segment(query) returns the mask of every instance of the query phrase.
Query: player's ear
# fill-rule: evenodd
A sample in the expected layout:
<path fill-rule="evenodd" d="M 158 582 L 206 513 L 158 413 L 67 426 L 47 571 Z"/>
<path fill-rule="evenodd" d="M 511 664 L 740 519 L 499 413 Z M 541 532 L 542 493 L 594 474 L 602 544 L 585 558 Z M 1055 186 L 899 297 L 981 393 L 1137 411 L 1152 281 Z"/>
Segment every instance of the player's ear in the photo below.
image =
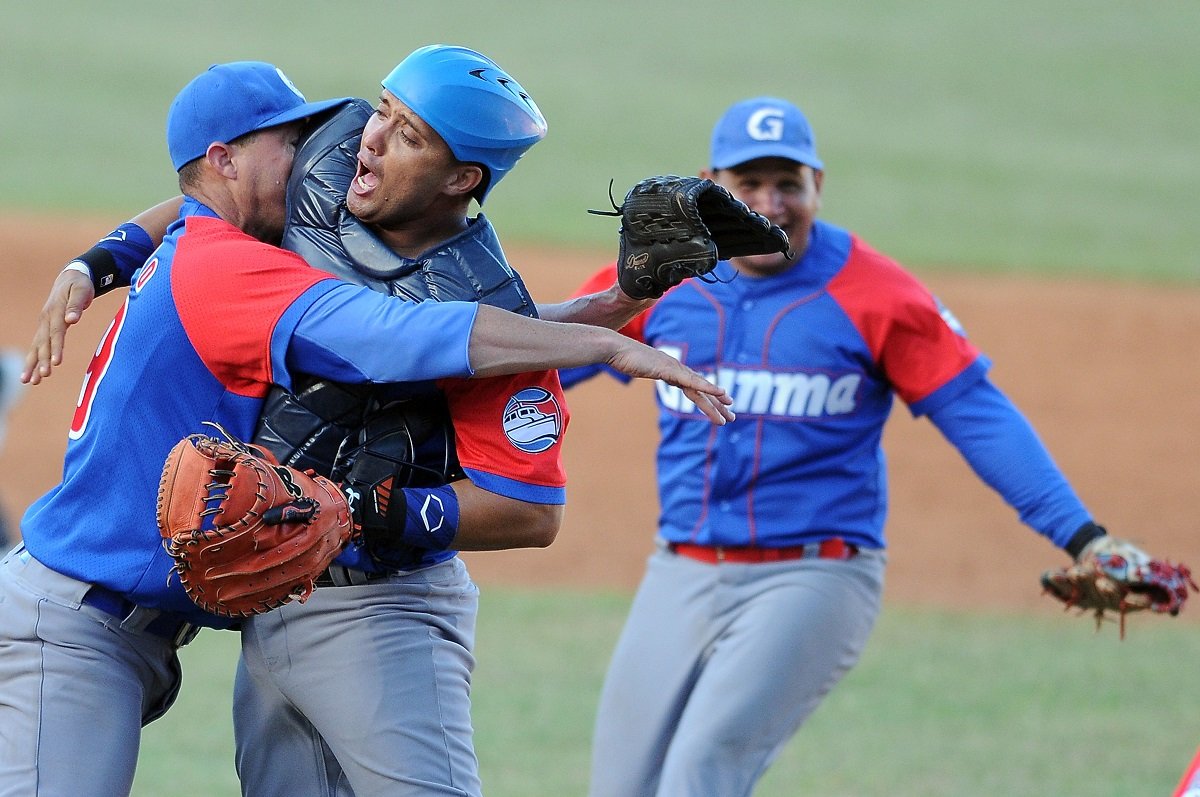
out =
<path fill-rule="evenodd" d="M 205 153 L 205 159 L 218 173 L 227 178 L 232 179 L 237 176 L 237 168 L 233 161 L 233 148 L 228 144 L 221 142 L 212 142 Z"/>
<path fill-rule="evenodd" d="M 449 176 L 447 182 L 447 192 L 455 195 L 470 195 L 482 181 L 483 177 L 482 167 L 476 164 L 462 163 L 455 167 Z"/>

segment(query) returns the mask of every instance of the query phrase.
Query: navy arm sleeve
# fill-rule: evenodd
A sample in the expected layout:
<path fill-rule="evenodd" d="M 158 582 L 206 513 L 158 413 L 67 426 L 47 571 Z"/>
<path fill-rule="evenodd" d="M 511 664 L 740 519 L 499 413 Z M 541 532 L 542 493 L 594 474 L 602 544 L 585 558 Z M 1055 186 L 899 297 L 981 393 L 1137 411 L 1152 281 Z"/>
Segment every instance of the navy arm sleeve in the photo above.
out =
<path fill-rule="evenodd" d="M 132 276 L 145 262 L 154 251 L 155 245 L 146 232 L 138 225 L 132 222 L 124 222 L 100 241 L 91 249 L 74 260 L 88 266 L 97 297 L 119 287 L 126 287 L 132 284 Z"/>
<path fill-rule="evenodd" d="M 985 378 L 974 383 L 953 400 L 929 414 L 929 418 L 951 444 L 956 447 L 977 475 L 1018 512 L 1021 521 L 1047 537 L 1058 547 L 1066 549 L 1076 532 L 1091 521 L 1090 515 L 1025 417 L 1006 395 Z"/>

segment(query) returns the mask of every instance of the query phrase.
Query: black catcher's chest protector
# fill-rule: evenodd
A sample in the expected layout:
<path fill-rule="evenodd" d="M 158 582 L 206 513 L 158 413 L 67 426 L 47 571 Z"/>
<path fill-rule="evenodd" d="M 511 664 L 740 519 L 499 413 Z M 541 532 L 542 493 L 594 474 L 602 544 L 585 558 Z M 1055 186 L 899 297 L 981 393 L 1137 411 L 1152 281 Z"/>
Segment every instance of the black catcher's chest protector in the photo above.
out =
<path fill-rule="evenodd" d="M 509 266 L 492 227 L 482 214 L 471 220 L 468 229 L 413 259 L 397 255 L 346 209 L 345 195 L 356 170 L 361 132 L 373 109 L 367 102 L 357 99 L 313 120 L 298 149 L 287 189 L 287 219 L 282 246 L 303 256 L 312 266 L 377 291 L 410 300 L 477 301 L 536 318 L 536 308 L 518 274 Z M 281 463 L 335 478 L 365 452 L 394 469 L 395 486 L 441 484 L 463 477 L 454 452 L 453 428 L 443 395 L 435 390 L 397 391 L 396 386 L 345 385 L 298 375 L 293 393 L 274 386 L 267 398 L 253 442 L 271 451 Z"/>

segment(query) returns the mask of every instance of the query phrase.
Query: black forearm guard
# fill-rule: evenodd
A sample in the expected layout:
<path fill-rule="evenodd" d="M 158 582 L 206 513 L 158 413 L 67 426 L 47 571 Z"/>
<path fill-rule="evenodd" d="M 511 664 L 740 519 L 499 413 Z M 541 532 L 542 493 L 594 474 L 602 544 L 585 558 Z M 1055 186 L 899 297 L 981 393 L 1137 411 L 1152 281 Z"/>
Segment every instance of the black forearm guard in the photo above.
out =
<path fill-rule="evenodd" d="M 131 220 L 120 225 L 86 252 L 71 261 L 82 263 L 88 267 L 96 296 L 100 296 L 116 288 L 130 286 L 133 275 L 153 253 L 155 246 L 144 229 Z"/>
<path fill-rule="evenodd" d="M 71 262 L 80 262 L 88 267 L 94 290 L 97 297 L 118 286 L 116 280 L 120 273 L 112 254 L 101 246 L 97 245 L 75 258 Z"/>

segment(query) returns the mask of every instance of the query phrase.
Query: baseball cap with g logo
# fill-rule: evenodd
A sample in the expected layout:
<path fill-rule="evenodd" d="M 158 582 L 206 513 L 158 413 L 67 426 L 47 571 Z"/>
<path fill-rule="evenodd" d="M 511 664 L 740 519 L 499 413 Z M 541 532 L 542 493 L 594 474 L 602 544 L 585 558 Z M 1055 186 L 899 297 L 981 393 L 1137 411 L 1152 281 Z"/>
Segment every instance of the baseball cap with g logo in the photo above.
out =
<path fill-rule="evenodd" d="M 765 96 L 741 101 L 730 107 L 720 119 L 713 130 L 711 146 L 711 168 L 726 169 L 758 158 L 771 157 L 784 158 L 804 164 L 818 170 L 823 169 L 822 161 L 817 156 L 812 128 L 800 109 L 786 100 Z"/>
<path fill-rule="evenodd" d="M 168 113 L 166 128 L 168 148 L 176 171 L 189 162 L 204 155 L 212 142 L 229 142 L 248 133 L 298 120 L 347 102 L 351 97 L 309 103 L 278 67 L 265 62 L 241 61 L 214 65 L 188 83 L 175 98 Z"/>

